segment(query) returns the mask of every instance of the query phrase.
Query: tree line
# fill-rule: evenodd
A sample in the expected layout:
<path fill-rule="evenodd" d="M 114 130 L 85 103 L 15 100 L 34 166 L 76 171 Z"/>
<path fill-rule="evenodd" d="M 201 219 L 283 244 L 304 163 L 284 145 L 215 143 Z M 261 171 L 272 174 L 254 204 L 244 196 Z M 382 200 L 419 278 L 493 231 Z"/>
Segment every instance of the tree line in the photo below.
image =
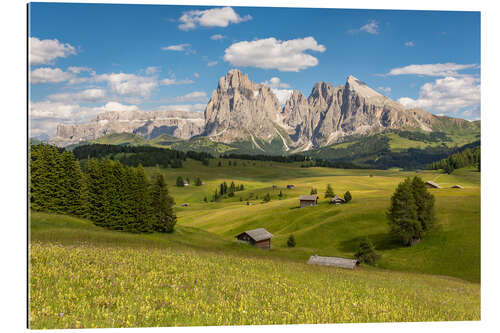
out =
<path fill-rule="evenodd" d="M 182 162 L 189 158 L 203 162 L 204 164 L 208 164 L 208 160 L 214 158 L 210 153 L 190 151 L 185 152 L 171 149 L 146 146 L 113 145 L 103 144 L 91 144 L 89 145 L 84 145 L 74 148 L 73 153 L 76 158 L 80 160 L 90 158 L 101 158 L 106 157 L 115 160 L 119 159 L 122 164 L 136 167 L 140 164 L 146 167 L 154 166 L 158 165 L 163 167 L 182 168 Z"/>
<path fill-rule="evenodd" d="M 132 232 L 172 232 L 176 223 L 176 216 L 173 210 L 174 200 L 169 194 L 164 176 L 160 173 L 155 174 L 150 181 L 141 165 L 134 167 L 126 166 L 117 160 L 89 158 L 80 165 L 72 152 L 61 150 L 51 145 L 41 144 L 30 147 L 30 185 L 29 192 L 31 210 L 66 214 L 89 219 L 97 225 L 111 229 Z"/>
<path fill-rule="evenodd" d="M 434 170 L 443 169 L 446 173 L 450 174 L 456 169 L 464 167 L 473 165 L 477 165 L 480 171 L 480 158 L 481 156 L 480 147 L 476 147 L 472 149 L 467 148 L 460 152 L 453 154 L 448 157 L 438 161 L 430 164 L 428 168 Z"/>

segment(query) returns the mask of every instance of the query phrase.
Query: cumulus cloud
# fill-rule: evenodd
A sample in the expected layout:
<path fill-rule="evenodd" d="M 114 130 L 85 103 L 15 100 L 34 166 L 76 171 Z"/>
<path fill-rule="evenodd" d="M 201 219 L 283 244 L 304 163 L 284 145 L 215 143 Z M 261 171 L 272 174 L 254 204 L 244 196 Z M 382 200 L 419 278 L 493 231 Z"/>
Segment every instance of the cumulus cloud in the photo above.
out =
<path fill-rule="evenodd" d="M 281 105 L 284 105 L 291 95 L 292 95 L 293 91 L 292 89 L 281 89 L 284 88 L 290 88 L 290 85 L 286 83 L 281 82 L 281 79 L 278 77 L 272 77 L 268 80 L 261 83 L 267 85 L 272 89 L 273 92 L 277 97 Z"/>
<path fill-rule="evenodd" d="M 105 100 L 107 96 L 105 89 L 92 88 L 94 89 L 87 89 L 83 91 L 74 93 L 63 93 L 53 94 L 46 97 L 51 101 L 62 102 L 68 103 L 71 102 L 100 102 Z"/>
<path fill-rule="evenodd" d="M 81 106 L 76 103 L 65 103 L 57 101 L 51 101 L 48 100 L 39 102 L 29 102 L 29 109 L 30 136 L 35 136 L 44 133 L 51 136 L 56 134 L 57 124 L 70 124 L 88 122 L 100 113 L 106 111 L 129 111 L 138 110 L 138 107 L 134 105 L 125 105 L 117 102 L 111 101 L 101 106 L 95 107 L 85 107 Z"/>
<path fill-rule="evenodd" d="M 192 75 L 196 78 L 199 78 L 200 77 L 199 73 L 196 72 Z"/>
<path fill-rule="evenodd" d="M 262 82 L 262 83 L 267 85 L 274 89 L 283 88 L 290 88 L 290 85 L 286 83 L 281 82 L 281 79 L 278 77 L 272 77 L 267 81 Z"/>
<path fill-rule="evenodd" d="M 188 104 L 168 105 L 163 105 L 156 108 L 155 107 L 155 111 L 183 111 L 200 112 L 205 110 L 206 104 L 203 104 L 200 103 L 196 104 Z"/>
<path fill-rule="evenodd" d="M 404 45 L 408 47 L 414 47 L 415 45 L 413 41 L 407 41 L 409 42 L 405 42 Z"/>
<path fill-rule="evenodd" d="M 194 83 L 194 81 L 190 79 L 178 80 L 177 81 L 175 77 L 171 78 L 166 78 L 161 80 L 160 83 L 162 85 L 175 85 L 190 84 Z"/>
<path fill-rule="evenodd" d="M 320 52 L 324 52 L 326 48 L 320 44 L 312 37 L 282 41 L 272 37 L 271 38 L 249 41 L 244 41 L 235 43 L 225 50 L 224 60 L 235 66 L 248 66 L 266 69 L 277 69 L 281 71 L 292 71 L 297 72 L 303 69 L 318 65 L 318 59 L 304 52 L 308 50 Z"/>
<path fill-rule="evenodd" d="M 157 79 L 153 77 L 146 77 L 133 74 L 119 73 L 114 73 L 110 74 L 105 74 L 97 75 L 95 78 L 97 82 L 107 82 L 108 86 L 114 92 L 120 95 L 128 96 L 145 97 L 149 97 L 153 90 L 157 88 L 158 84 Z"/>
<path fill-rule="evenodd" d="M 209 27 L 226 27 L 231 23 L 235 24 L 250 20 L 252 17 L 249 15 L 242 17 L 237 14 L 231 7 L 224 7 L 222 8 L 216 8 L 205 10 L 192 10 L 184 13 L 179 19 L 179 29 L 184 30 L 191 30 L 197 28 L 198 26 Z"/>
<path fill-rule="evenodd" d="M 30 71 L 30 82 L 34 84 L 49 83 L 58 83 L 71 80 L 75 77 L 71 72 L 66 72 L 58 68 L 42 67 L 43 68 L 38 68 L 34 70 Z"/>
<path fill-rule="evenodd" d="M 216 61 L 211 61 L 207 63 L 208 68 L 209 67 L 212 67 L 218 64 L 218 62 Z"/>
<path fill-rule="evenodd" d="M 284 105 L 288 99 L 289 99 L 293 92 L 293 90 L 291 89 L 272 89 L 273 93 L 275 94 L 279 101 L 281 105 Z"/>
<path fill-rule="evenodd" d="M 392 76 L 393 75 L 414 75 L 437 76 L 459 76 L 458 71 L 466 69 L 470 69 L 479 67 L 475 64 L 467 64 L 445 63 L 438 63 L 436 64 L 424 64 L 418 65 L 414 64 L 403 67 L 391 69 L 386 75 Z"/>
<path fill-rule="evenodd" d="M 371 20 L 366 24 L 357 29 L 351 29 L 347 31 L 352 34 L 361 32 L 365 32 L 371 34 L 378 34 L 379 32 L 379 25 L 377 21 L 373 20 Z"/>
<path fill-rule="evenodd" d="M 414 99 L 407 97 L 403 97 L 397 100 L 407 108 L 421 108 L 446 113 L 457 114 L 465 108 L 478 108 L 480 104 L 480 86 L 479 79 L 469 76 L 461 77 L 447 77 L 435 80 L 435 82 L 425 83 L 420 89 L 418 98 Z"/>
<path fill-rule="evenodd" d="M 49 64 L 57 58 L 65 58 L 76 53 L 75 47 L 67 43 L 61 43 L 56 39 L 50 40 L 52 39 L 41 40 L 35 37 L 29 37 L 29 61 L 30 65 L 36 65 Z"/>

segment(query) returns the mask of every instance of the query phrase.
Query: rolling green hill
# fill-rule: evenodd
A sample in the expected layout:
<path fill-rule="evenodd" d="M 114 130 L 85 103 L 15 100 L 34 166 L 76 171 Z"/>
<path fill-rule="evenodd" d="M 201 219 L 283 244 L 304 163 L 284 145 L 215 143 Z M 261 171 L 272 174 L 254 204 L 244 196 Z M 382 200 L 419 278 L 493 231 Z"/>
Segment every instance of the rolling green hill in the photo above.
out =
<path fill-rule="evenodd" d="M 237 167 L 228 165 L 229 161 L 222 159 L 223 167 L 217 167 L 217 160 L 212 160 L 209 166 L 204 166 L 199 162 L 187 161 L 182 169 L 162 169 L 169 184 L 174 184 L 177 177 L 201 178 L 205 182 L 205 186 L 169 187 L 177 203 L 178 224 L 194 227 L 214 233 L 229 240 L 241 231 L 263 227 L 275 235 L 272 241 L 273 250 L 277 255 L 305 260 L 312 254 L 345 256 L 352 257 L 362 237 L 368 236 L 382 255 L 379 266 L 390 269 L 454 276 L 476 282 L 480 281 L 480 173 L 474 168 L 456 170 L 451 176 L 438 171 L 428 171 L 417 173 L 425 180 L 433 180 L 446 188 L 430 191 L 436 196 L 437 226 L 419 245 L 410 248 L 400 247 L 390 236 L 385 213 L 389 205 L 390 198 L 398 183 L 408 176 L 415 176 L 416 172 L 402 172 L 394 170 L 362 170 L 322 168 L 301 168 L 299 163 L 285 163 L 237 160 Z M 223 181 L 244 184 L 245 190 L 219 202 L 203 202 L 204 196 L 211 198 L 216 187 Z M 348 189 L 353 196 L 352 203 L 340 206 L 330 205 L 322 197 L 328 182 L 337 194 L 343 195 Z M 309 194 L 311 187 L 317 188 L 321 198 L 317 207 L 298 209 L 298 195 Z M 286 240 L 290 234 L 294 234 L 298 245 L 292 249 L 286 248 Z M 272 201 L 264 204 L 261 199 L 266 193 L 271 193 Z M 448 188 L 456 184 L 464 186 L 463 190 Z M 295 190 L 286 189 L 287 184 L 295 184 Z M 278 194 L 281 189 L 285 196 L 279 201 Z M 179 207 L 183 203 L 189 203 L 189 207 Z M 272 185 L 277 185 L 278 189 L 273 190 Z"/>
<path fill-rule="evenodd" d="M 395 167 L 410 169 L 426 168 L 430 163 L 444 158 L 460 150 L 464 145 L 479 145 L 480 135 L 480 121 L 475 122 L 459 121 L 453 118 L 437 117 L 439 121 L 435 124 L 437 131 L 429 133 L 412 129 L 404 130 L 388 130 L 384 132 L 368 136 L 358 137 L 346 137 L 343 142 L 320 148 L 302 152 L 300 154 L 332 162 L 348 162 L 360 167 L 384 169 Z M 251 141 L 236 141 L 231 144 L 216 142 L 206 137 L 194 137 L 189 140 L 183 140 L 164 135 L 148 140 L 140 136 L 128 133 L 111 134 L 95 140 L 89 143 L 141 146 L 139 145 L 167 148 L 183 151 L 194 151 L 210 153 L 215 156 L 222 154 L 248 154 L 289 155 L 293 151 L 284 149 L 284 140 L 288 137 L 286 133 L 281 134 L 284 139 L 274 139 L 270 142 L 258 139 Z"/>
<path fill-rule="evenodd" d="M 337 268 L 305 265 L 304 261 L 285 259 L 275 256 L 273 251 L 267 252 L 190 227 L 179 226 L 174 234 L 127 234 L 122 232 L 105 230 L 94 226 L 88 221 L 61 215 L 31 213 L 29 304 L 29 324 L 32 329 L 53 328 L 147 327 L 164 326 L 277 324 L 365 322 L 480 320 L 480 287 L 476 284 L 446 277 L 382 270 L 364 266 L 354 271 Z"/>

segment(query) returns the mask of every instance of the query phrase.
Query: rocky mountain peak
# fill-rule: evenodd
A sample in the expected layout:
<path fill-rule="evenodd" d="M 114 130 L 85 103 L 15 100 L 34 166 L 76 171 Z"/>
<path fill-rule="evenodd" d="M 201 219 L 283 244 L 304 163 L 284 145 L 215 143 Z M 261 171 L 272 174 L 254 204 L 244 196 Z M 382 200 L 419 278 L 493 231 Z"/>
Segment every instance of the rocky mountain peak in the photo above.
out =
<path fill-rule="evenodd" d="M 374 97 L 382 97 L 384 96 L 371 88 L 365 83 L 361 81 L 355 77 L 351 75 L 349 75 L 346 81 L 346 83 L 345 87 L 347 91 L 357 93 L 359 96 L 367 98 Z"/>

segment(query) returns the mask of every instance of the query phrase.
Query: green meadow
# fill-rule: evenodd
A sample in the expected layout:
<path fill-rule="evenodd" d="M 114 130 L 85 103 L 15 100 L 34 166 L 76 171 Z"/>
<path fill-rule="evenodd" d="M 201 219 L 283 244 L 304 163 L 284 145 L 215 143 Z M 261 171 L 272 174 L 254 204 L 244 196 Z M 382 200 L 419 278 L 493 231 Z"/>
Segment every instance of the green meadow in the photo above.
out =
<path fill-rule="evenodd" d="M 173 234 L 133 234 L 99 228 L 87 220 L 61 215 L 30 212 L 30 328 L 120 327 L 316 323 L 466 320 L 480 320 L 480 173 L 472 168 L 460 169 L 449 175 L 437 171 L 409 172 L 397 170 L 364 170 L 321 168 L 301 168 L 300 164 L 259 161 L 231 160 L 211 160 L 208 166 L 190 159 L 179 169 L 146 168 L 147 173 L 164 172 L 176 204 L 177 224 Z M 415 175 L 439 183 L 443 189 L 430 189 L 436 199 L 437 226 L 419 243 L 411 247 L 402 247 L 390 235 L 385 215 L 394 189 L 406 177 Z M 337 268 L 306 265 L 307 258 L 314 254 L 352 258 L 362 237 L 369 237 L 381 256 L 377 267 L 363 265 L 354 271 Z M 234 240 L 241 231 L 263 227 L 273 234 L 270 251 L 264 251 Z M 216 202 L 210 202 L 216 187 L 224 181 L 244 185 L 245 189 Z M 348 189 L 354 197 L 349 204 L 331 206 L 323 196 L 327 184 L 331 184 L 336 194 L 342 196 Z M 310 193 L 311 188 L 316 188 L 320 197 L 319 205 L 300 209 L 298 196 Z M 184 187 L 174 186 L 178 176 L 190 179 L 191 185 Z M 285 241 L 293 233 L 297 247 L 288 248 Z M 206 183 L 201 186 L 194 186 L 196 176 Z M 264 203 L 262 199 L 269 192 L 272 201 Z M 295 184 L 295 189 L 286 189 L 287 184 Z M 458 183 L 465 189 L 451 189 Z"/>

